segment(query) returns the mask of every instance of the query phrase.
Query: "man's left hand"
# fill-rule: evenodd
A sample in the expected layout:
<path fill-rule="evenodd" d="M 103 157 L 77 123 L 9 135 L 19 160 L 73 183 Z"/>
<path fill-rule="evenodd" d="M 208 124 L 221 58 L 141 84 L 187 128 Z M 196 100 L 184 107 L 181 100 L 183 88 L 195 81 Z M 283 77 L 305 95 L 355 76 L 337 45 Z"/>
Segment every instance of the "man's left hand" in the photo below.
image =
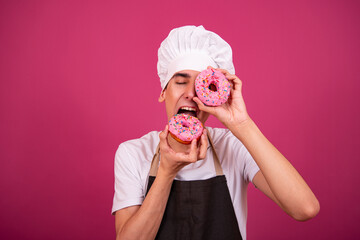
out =
<path fill-rule="evenodd" d="M 230 74 L 227 70 L 218 68 L 214 68 L 210 66 L 208 68 L 214 69 L 222 72 L 229 81 L 231 85 L 231 92 L 229 98 L 227 102 L 219 106 L 213 107 L 204 105 L 199 98 L 195 97 L 193 99 L 197 104 L 200 110 L 207 112 L 213 115 L 220 121 L 228 128 L 230 129 L 231 127 L 240 126 L 250 121 L 251 121 L 246 109 L 245 102 L 244 102 L 241 90 L 242 88 L 242 81 L 235 75 Z"/>

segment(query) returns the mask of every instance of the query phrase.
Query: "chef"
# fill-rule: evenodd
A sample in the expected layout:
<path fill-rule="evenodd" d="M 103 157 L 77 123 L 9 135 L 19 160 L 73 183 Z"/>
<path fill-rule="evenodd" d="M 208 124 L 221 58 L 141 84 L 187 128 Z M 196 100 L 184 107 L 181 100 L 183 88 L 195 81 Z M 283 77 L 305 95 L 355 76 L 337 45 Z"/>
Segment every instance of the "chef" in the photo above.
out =
<path fill-rule="evenodd" d="M 231 46 L 215 33 L 207 30 L 202 26 L 184 26 L 172 30 L 159 47 L 157 68 L 162 90 L 158 101 L 164 104 L 168 120 L 177 113 L 186 113 L 196 117 L 206 126 L 207 119 L 211 115 L 218 119 L 226 128 L 206 127 L 200 139 L 192 141 L 190 145 L 181 144 L 169 135 L 168 125 L 161 132 L 155 131 L 150 132 L 140 138 L 121 143 L 115 155 L 115 191 L 112 212 L 115 216 L 116 239 L 191 239 L 195 240 L 246 239 L 247 199 L 247 187 L 250 182 L 271 199 L 283 210 L 296 220 L 303 221 L 313 218 L 319 212 L 319 202 L 302 177 L 284 156 L 269 142 L 249 115 L 242 94 L 242 82 L 235 74 Z M 196 96 L 194 82 L 198 74 L 207 67 L 221 71 L 230 82 L 232 87 L 229 100 L 223 105 L 216 107 L 205 106 Z M 141 113 L 141 105 L 136 112 Z M 155 120 L 149 116 L 150 122 Z"/>

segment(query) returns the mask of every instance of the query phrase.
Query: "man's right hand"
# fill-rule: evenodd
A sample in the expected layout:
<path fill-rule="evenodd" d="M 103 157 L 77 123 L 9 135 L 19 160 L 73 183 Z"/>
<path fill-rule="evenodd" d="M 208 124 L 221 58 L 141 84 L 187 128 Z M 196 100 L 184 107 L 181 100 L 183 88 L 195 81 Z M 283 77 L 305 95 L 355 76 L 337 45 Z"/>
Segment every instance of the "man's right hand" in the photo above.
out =
<path fill-rule="evenodd" d="M 169 144 L 168 139 L 169 132 L 167 124 L 165 130 L 161 132 L 159 136 L 160 138 L 160 149 L 161 159 L 159 169 L 159 174 L 163 174 L 174 179 L 177 173 L 184 167 L 189 164 L 205 158 L 208 145 L 207 136 L 207 132 L 205 128 L 201 137 L 199 147 L 195 138 L 191 143 L 189 151 L 183 152 L 177 152 L 173 150 Z"/>
<path fill-rule="evenodd" d="M 160 226 L 172 185 L 172 181 L 180 169 L 189 164 L 205 158 L 208 145 L 207 137 L 207 133 L 205 129 L 201 137 L 199 146 L 197 146 L 197 142 L 195 139 L 191 144 L 188 151 L 182 152 L 177 152 L 169 145 L 168 138 L 168 128 L 167 125 L 165 129 L 160 135 L 160 147 L 161 159 L 158 174 L 143 202 L 141 206 L 130 206 L 117 211 L 115 217 L 115 222 L 117 237 L 117 239 L 154 239 Z M 138 230 L 142 228 L 142 232 Z"/>

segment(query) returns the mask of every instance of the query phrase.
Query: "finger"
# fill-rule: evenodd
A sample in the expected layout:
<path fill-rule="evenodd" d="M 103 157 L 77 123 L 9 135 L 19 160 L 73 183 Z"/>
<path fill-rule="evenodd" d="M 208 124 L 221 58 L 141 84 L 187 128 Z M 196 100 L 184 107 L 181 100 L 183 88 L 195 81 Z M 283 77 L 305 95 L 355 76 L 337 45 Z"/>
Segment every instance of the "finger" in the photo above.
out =
<path fill-rule="evenodd" d="M 229 80 L 233 80 L 237 79 L 241 80 L 234 74 L 230 74 L 226 69 L 216 68 L 216 69 L 217 70 L 224 74 L 227 79 Z M 215 68 L 214 68 L 210 66 L 206 67 L 209 69 L 215 69 Z"/>
<path fill-rule="evenodd" d="M 241 84 L 241 80 L 234 74 L 231 74 L 225 70 L 222 71 L 222 72 L 226 78 L 226 79 L 230 81 L 230 83 L 235 84 L 233 85 Z"/>
<path fill-rule="evenodd" d="M 225 75 L 228 80 L 230 81 L 234 81 L 239 78 L 235 75 L 229 74 L 230 75 Z"/>
<path fill-rule="evenodd" d="M 218 68 L 215 70 L 217 70 L 224 74 L 227 79 L 230 80 L 234 80 L 232 79 L 239 78 L 234 74 L 230 74 L 226 69 L 222 69 Z"/>
<path fill-rule="evenodd" d="M 192 163 L 197 161 L 197 151 L 198 153 L 197 146 L 197 139 L 193 139 L 190 144 L 190 150 L 185 153 L 176 153 L 178 157 L 178 162 L 187 163 Z"/>
<path fill-rule="evenodd" d="M 216 70 L 217 70 L 224 74 L 225 75 L 230 75 L 230 74 L 226 69 L 216 68 Z"/>
<path fill-rule="evenodd" d="M 197 160 L 197 139 L 193 139 L 191 143 L 190 151 L 189 156 L 189 160 L 192 162 L 196 162 Z"/>
<path fill-rule="evenodd" d="M 168 129 L 168 125 L 166 125 L 164 131 L 163 131 L 159 134 L 160 142 L 160 146 L 161 150 L 168 150 L 170 147 L 168 143 L 167 138 L 169 133 Z"/>
<path fill-rule="evenodd" d="M 236 76 L 236 78 L 232 80 L 232 81 L 234 85 L 234 89 L 236 90 L 240 90 L 241 92 L 242 88 L 242 81 L 238 78 Z"/>
<path fill-rule="evenodd" d="M 232 96 L 233 98 L 234 94 L 234 89 L 232 87 L 230 90 L 230 96 Z"/>
<path fill-rule="evenodd" d="M 159 136 L 160 140 L 163 140 L 167 137 L 168 133 L 168 125 L 166 125 L 164 130 L 161 132 L 160 132 Z"/>
<path fill-rule="evenodd" d="M 206 157 L 207 147 L 208 149 L 207 133 L 206 129 L 205 128 L 201 137 L 200 144 L 200 148 L 198 150 L 198 159 L 204 159 Z"/>
<path fill-rule="evenodd" d="M 227 79 L 228 79 L 230 83 L 232 88 L 236 90 L 241 90 L 242 88 L 242 81 L 235 75 L 230 75 L 233 77 L 227 77 Z"/>
<path fill-rule="evenodd" d="M 200 110 L 203 111 L 207 112 L 211 114 L 214 114 L 215 111 L 213 107 L 209 107 L 203 104 L 203 102 L 197 97 L 193 97 L 193 102 L 194 100 L 197 104 Z"/>

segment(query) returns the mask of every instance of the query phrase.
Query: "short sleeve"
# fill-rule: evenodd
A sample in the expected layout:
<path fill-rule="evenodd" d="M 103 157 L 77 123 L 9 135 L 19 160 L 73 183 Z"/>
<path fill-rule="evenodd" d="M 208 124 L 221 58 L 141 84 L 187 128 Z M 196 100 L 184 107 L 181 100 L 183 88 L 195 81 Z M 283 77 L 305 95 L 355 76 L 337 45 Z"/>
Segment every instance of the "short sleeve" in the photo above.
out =
<path fill-rule="evenodd" d="M 253 158 L 244 145 L 242 148 L 242 153 L 244 160 L 244 179 L 249 182 L 253 182 L 252 181 L 256 173 L 260 170 L 258 166 Z"/>
<path fill-rule="evenodd" d="M 141 182 L 141 178 L 135 166 L 134 157 L 131 157 L 127 151 L 125 144 L 121 144 L 117 150 L 115 156 L 114 172 L 115 176 L 115 191 L 113 200 L 112 213 L 114 215 L 116 211 L 129 206 L 141 205 L 144 199 L 142 186 Z"/>
<path fill-rule="evenodd" d="M 239 169 L 242 171 L 243 179 L 247 182 L 252 182 L 253 178 L 258 171 L 260 170 L 258 166 L 253 158 L 246 148 L 242 143 L 240 140 L 236 139 L 237 140 L 233 140 L 237 143 L 233 145 L 236 149 L 240 149 L 240 151 L 238 151 L 239 156 L 235 159 L 242 159 L 239 161 L 237 161 Z"/>

